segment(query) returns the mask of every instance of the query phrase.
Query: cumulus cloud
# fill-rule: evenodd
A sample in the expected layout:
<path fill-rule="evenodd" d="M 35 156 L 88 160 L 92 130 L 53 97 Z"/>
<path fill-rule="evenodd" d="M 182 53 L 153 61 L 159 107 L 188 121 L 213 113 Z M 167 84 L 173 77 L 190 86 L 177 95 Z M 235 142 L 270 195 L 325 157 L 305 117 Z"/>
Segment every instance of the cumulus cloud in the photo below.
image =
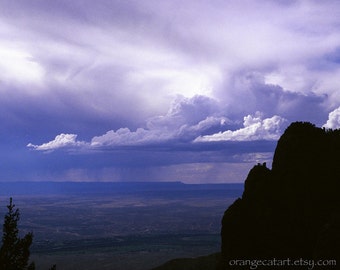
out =
<path fill-rule="evenodd" d="M 122 146 L 137 145 L 155 143 L 164 141 L 171 137 L 169 134 L 164 134 L 159 130 L 147 130 L 139 127 L 136 131 L 131 131 L 127 128 L 121 128 L 116 131 L 112 130 L 109 131 L 103 135 L 99 136 L 95 136 L 91 141 L 91 146 L 95 147 L 100 146 Z"/>
<path fill-rule="evenodd" d="M 200 134 L 204 133 L 211 129 L 220 129 L 227 124 L 231 124 L 231 120 L 226 117 L 220 116 L 217 102 L 209 97 L 201 96 L 195 96 L 191 98 L 186 98 L 182 96 L 175 99 L 166 115 L 162 116 L 153 117 L 149 119 L 146 124 L 146 128 L 137 128 L 135 132 L 127 128 L 121 128 L 116 131 L 112 130 L 101 136 L 94 137 L 91 142 L 91 146 L 114 146 L 156 144 L 168 142 L 189 142 L 191 141 Z"/>
<path fill-rule="evenodd" d="M 331 129 L 339 129 L 340 127 L 340 107 L 336 109 L 329 113 L 329 116 L 327 121 L 323 126 L 323 127 Z"/>
<path fill-rule="evenodd" d="M 249 115 L 244 117 L 243 128 L 236 130 L 221 131 L 232 124 L 228 118 L 222 117 L 209 116 L 200 121 L 195 122 L 191 125 L 181 121 L 183 116 L 176 110 L 171 109 L 167 115 L 156 121 L 153 120 L 149 128 L 137 128 L 134 132 L 127 128 L 121 128 L 115 131 L 111 130 L 102 135 L 93 137 L 90 143 L 81 141 L 77 141 L 77 135 L 73 134 L 60 134 L 52 141 L 39 145 L 28 144 L 27 146 L 36 150 L 45 151 L 49 151 L 61 148 L 73 148 L 99 149 L 112 148 L 124 146 L 154 146 L 175 145 L 179 143 L 204 142 L 204 143 L 220 141 L 247 141 L 270 140 L 277 140 L 281 135 L 287 120 L 279 116 L 263 119 L 262 113 L 258 112 L 253 116 Z M 211 135 L 205 135 L 217 130 L 218 132 Z M 191 102 L 187 98 L 186 102 Z"/>
<path fill-rule="evenodd" d="M 226 118 L 221 117 L 219 118 L 209 117 L 194 125 L 177 125 L 173 122 L 169 122 L 169 126 L 158 126 L 151 129 L 137 128 L 136 131 L 132 131 L 128 128 L 121 128 L 116 131 L 112 130 L 109 131 L 103 135 L 94 137 L 91 141 L 91 147 L 108 146 L 127 146 L 150 145 L 161 144 L 171 142 L 189 142 L 199 134 L 203 133 L 211 128 L 224 126 L 227 121 Z"/>
<path fill-rule="evenodd" d="M 34 145 L 30 143 L 28 146 L 36 150 L 46 151 L 61 148 L 87 147 L 92 148 L 104 147 L 127 146 L 150 145 L 181 142 L 190 142 L 198 136 L 205 133 L 222 129 L 233 124 L 227 117 L 222 116 L 217 102 L 213 99 L 203 96 L 196 96 L 188 98 L 182 96 L 176 98 L 165 115 L 150 118 L 146 122 L 145 127 L 140 127 L 133 131 L 126 127 L 108 131 L 102 135 L 93 137 L 90 143 L 81 142 L 76 140 L 77 135 L 73 134 L 60 134 L 52 141 L 39 145 Z"/>
<path fill-rule="evenodd" d="M 266 140 L 277 140 L 282 133 L 282 129 L 286 122 L 286 119 L 276 115 L 270 118 L 262 119 L 262 116 L 259 112 L 254 115 L 256 116 L 249 115 L 244 117 L 243 128 L 234 131 L 230 130 L 209 135 L 201 136 L 195 139 L 195 142 L 203 142 L 226 141 L 243 141 Z"/>
<path fill-rule="evenodd" d="M 77 141 L 77 135 L 75 134 L 66 134 L 62 133 L 62 134 L 56 136 L 55 139 L 49 142 L 39 145 L 35 145 L 31 143 L 28 144 L 27 147 L 42 151 L 51 151 L 62 148 L 71 148 L 83 146 L 87 143 L 81 141 Z"/>

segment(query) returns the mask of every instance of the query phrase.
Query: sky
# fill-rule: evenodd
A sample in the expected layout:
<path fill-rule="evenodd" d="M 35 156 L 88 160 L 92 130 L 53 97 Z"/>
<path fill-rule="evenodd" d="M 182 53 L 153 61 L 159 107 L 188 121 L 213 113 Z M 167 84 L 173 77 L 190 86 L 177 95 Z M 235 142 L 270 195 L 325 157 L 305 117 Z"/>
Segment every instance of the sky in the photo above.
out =
<path fill-rule="evenodd" d="M 337 0 L 295 0 L 279 1 L 261 0 L 188 0 L 184 1 L 132 0 L 73 0 L 0 0 L 0 181 L 181 181 L 187 183 L 216 183 L 243 182 L 250 168 L 259 162 L 267 162 L 270 167 L 277 140 L 288 125 L 295 121 L 309 121 L 320 127 L 340 129 L 340 5 Z"/>

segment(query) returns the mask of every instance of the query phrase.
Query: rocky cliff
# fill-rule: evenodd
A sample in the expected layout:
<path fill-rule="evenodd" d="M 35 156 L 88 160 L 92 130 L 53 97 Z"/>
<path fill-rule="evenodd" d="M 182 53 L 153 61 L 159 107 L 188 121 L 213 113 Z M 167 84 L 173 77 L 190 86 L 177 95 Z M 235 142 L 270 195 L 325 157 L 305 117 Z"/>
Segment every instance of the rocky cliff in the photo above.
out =
<path fill-rule="evenodd" d="M 228 208 L 223 216 L 221 236 L 222 236 L 221 259 L 218 269 L 249 269 L 249 266 L 241 267 L 231 266 L 231 261 L 237 259 L 253 260 L 266 259 L 307 259 L 311 260 L 326 259 L 337 259 L 339 265 L 340 235 L 340 130 L 327 130 L 316 127 L 310 123 L 296 122 L 289 126 L 279 140 L 275 152 L 271 171 L 265 164 L 257 164 L 248 174 L 243 195 Z M 301 266 L 295 268 L 290 266 L 289 269 L 302 269 Z"/>

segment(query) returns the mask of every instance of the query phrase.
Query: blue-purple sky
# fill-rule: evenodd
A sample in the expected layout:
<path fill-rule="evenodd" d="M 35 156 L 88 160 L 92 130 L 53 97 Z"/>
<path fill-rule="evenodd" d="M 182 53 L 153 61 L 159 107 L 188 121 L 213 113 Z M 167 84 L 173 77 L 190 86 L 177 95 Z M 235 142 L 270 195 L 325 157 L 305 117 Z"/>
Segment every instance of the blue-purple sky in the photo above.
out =
<path fill-rule="evenodd" d="M 291 121 L 309 121 L 328 128 L 340 128 L 340 5 L 338 1 L 303 0 L 299 1 L 239 0 L 144 1 L 94 0 L 73 1 L 65 0 L 0 0 L 0 181 L 181 181 L 190 183 L 242 182 L 250 169 L 257 162 L 271 161 L 277 140 Z"/>

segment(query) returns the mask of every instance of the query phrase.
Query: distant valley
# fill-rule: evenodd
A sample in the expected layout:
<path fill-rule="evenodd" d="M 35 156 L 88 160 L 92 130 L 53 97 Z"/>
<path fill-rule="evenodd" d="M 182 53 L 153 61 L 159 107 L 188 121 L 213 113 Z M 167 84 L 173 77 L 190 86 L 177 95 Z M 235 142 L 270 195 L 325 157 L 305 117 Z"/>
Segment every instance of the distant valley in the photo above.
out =
<path fill-rule="evenodd" d="M 243 193 L 243 184 L 217 184 L 189 185 L 178 182 L 160 183 L 119 183 L 21 182 L 13 183 L 0 183 L 1 216 L 5 215 L 7 200 L 12 197 L 21 214 L 20 229 L 24 232 L 33 231 L 34 235 L 32 250 L 32 257 L 36 263 L 38 269 L 43 269 L 56 262 L 58 269 L 82 269 L 86 270 L 99 269 L 146 270 L 159 265 L 168 260 L 180 257 L 194 257 L 218 252 L 220 248 L 220 240 L 221 218 L 227 206 Z"/>

